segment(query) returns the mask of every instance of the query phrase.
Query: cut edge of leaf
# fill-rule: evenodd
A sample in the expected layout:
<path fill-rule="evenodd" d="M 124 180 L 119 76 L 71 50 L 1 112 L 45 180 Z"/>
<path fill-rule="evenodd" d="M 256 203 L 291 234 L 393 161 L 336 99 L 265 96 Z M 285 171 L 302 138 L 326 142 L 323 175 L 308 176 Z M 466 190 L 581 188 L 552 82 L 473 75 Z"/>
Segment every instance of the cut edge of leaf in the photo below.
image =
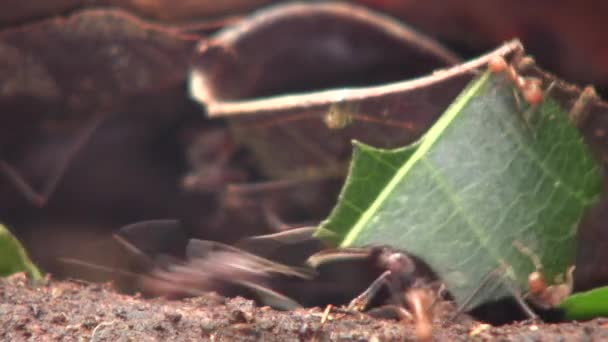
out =
<path fill-rule="evenodd" d="M 345 236 L 340 244 L 343 247 L 349 246 L 357 237 L 379 207 L 417 161 L 434 145 L 438 138 L 444 130 L 457 116 L 468 102 L 488 80 L 490 76 L 490 72 L 486 71 L 483 75 L 469 85 L 455 100 L 448 108 L 440 118 L 422 138 L 419 146 L 403 167 L 399 169 L 382 191 L 365 211 L 361 217 Z"/>
<path fill-rule="evenodd" d="M 406 146 L 391 149 L 379 148 L 370 145 L 356 140 L 352 140 L 353 149 L 352 156 L 349 166 L 348 176 L 345 180 L 340 193 L 338 203 L 341 203 L 348 195 L 349 184 L 352 182 L 353 175 L 356 171 L 355 169 L 359 163 L 360 159 L 366 155 L 381 154 L 393 156 L 397 155 L 403 160 L 399 165 L 409 159 L 420 146 L 422 140 L 418 140 Z M 328 217 L 317 226 L 314 236 L 324 241 L 330 241 L 334 246 L 338 246 L 343 239 L 336 230 L 328 227 L 336 216 L 339 216 L 338 210 L 339 206 L 337 204 Z"/>

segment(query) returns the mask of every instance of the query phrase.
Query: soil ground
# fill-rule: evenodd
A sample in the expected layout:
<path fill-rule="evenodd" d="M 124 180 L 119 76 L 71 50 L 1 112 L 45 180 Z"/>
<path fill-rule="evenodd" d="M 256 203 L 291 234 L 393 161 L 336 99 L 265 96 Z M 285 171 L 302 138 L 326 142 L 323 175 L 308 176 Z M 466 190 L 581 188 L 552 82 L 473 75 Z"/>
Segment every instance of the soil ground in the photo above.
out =
<path fill-rule="evenodd" d="M 370 317 L 363 313 L 346 312 L 339 309 L 333 310 L 326 322 L 322 324 L 323 308 L 307 308 L 286 312 L 275 311 L 267 307 L 256 307 L 252 301 L 240 298 L 228 299 L 212 293 L 201 297 L 175 301 L 160 299 L 149 299 L 117 293 L 110 285 L 89 284 L 76 281 L 63 281 L 49 280 L 45 285 L 31 286 L 22 274 L 0 280 L 0 339 L 7 341 L 49 341 L 53 340 L 72 341 L 241 341 L 397 341 L 414 339 L 414 324 Z M 598 320 L 555 324 L 540 324 L 536 322 L 525 322 L 497 327 L 483 326 L 478 322 L 455 323 L 449 324 L 436 321 L 434 328 L 434 340 L 440 341 L 489 340 L 512 341 L 595 341 L 608 340 L 608 320 Z"/>

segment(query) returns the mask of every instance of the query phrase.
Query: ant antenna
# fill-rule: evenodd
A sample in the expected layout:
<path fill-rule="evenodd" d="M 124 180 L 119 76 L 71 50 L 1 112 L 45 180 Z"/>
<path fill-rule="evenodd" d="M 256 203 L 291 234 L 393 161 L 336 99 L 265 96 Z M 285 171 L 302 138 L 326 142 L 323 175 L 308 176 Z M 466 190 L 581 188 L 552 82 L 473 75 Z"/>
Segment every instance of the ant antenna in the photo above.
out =
<path fill-rule="evenodd" d="M 541 262 L 539 257 L 527 247 L 525 246 L 520 242 L 516 240 L 515 239 L 512 243 L 512 244 L 519 252 L 529 257 L 532 262 L 534 266 L 536 271 L 542 270 L 543 269 L 542 262 Z"/>

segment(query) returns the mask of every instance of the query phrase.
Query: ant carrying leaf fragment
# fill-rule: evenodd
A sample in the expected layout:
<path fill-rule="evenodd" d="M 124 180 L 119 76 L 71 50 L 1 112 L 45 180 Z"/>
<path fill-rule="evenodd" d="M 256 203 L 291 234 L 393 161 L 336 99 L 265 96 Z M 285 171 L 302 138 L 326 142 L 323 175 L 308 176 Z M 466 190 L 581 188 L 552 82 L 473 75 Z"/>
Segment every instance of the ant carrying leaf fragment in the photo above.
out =
<path fill-rule="evenodd" d="M 562 83 L 542 78 L 542 83 L 523 71 L 528 68 L 529 60 L 507 64 L 502 54 L 494 53 L 480 68 L 490 68 L 467 86 L 437 121 L 416 144 L 393 149 L 379 148 L 356 142 L 349 174 L 337 205 L 320 227 L 334 233 L 331 242 L 340 247 L 352 247 L 389 244 L 423 258 L 444 282 L 459 306 L 467 306 L 467 310 L 512 297 L 526 282 L 530 271 L 519 267 L 528 259 L 503 242 L 517 239 L 534 241 L 544 248 L 536 252 L 545 265 L 545 275 L 550 278 L 561 272 L 573 261 L 576 244 L 576 230 L 584 212 L 599 199 L 602 180 L 600 169 L 579 131 L 569 120 L 568 110 L 555 98 L 564 94 Z M 491 282 L 486 286 L 480 286 L 488 275 L 509 264 L 509 277 L 517 288 L 499 285 L 508 281 Z M 554 84 L 552 91 L 542 88 L 543 83 Z"/>
<path fill-rule="evenodd" d="M 384 271 L 361 293 L 349 302 L 346 310 L 366 311 L 371 302 L 377 297 L 383 289 L 387 289 L 388 299 L 385 304 L 367 312 L 371 315 L 381 317 L 391 313 L 399 319 L 415 323 L 415 336 L 418 341 L 432 341 L 432 324 L 435 306 L 438 302 L 444 299 L 444 287 L 438 281 L 434 281 L 435 277 L 421 261 L 388 247 L 373 247 L 369 248 L 344 248 L 324 250 L 310 257 L 307 264 L 318 270 L 329 264 L 335 263 L 339 264 L 349 260 L 366 259 L 371 259 Z M 424 266 L 418 271 L 417 266 Z"/>

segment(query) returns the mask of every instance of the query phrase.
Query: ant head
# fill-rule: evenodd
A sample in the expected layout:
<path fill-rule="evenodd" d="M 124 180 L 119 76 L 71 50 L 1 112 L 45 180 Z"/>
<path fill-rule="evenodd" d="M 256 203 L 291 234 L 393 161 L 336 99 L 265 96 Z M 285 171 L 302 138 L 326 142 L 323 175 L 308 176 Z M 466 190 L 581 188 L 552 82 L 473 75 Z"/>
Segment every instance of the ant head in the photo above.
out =
<path fill-rule="evenodd" d="M 543 100 L 543 91 L 541 87 L 541 81 L 536 79 L 531 79 L 524 83 L 524 86 L 522 90 L 523 95 L 525 100 L 531 105 L 535 105 L 540 104 Z"/>
<path fill-rule="evenodd" d="M 537 295 L 543 292 L 547 287 L 546 282 L 544 276 L 541 272 L 542 271 L 533 271 L 528 277 L 528 292 L 534 295 Z"/>
<path fill-rule="evenodd" d="M 496 55 L 498 56 L 493 56 L 488 63 L 488 67 L 491 72 L 495 74 L 503 72 L 507 70 L 508 66 L 507 62 L 505 61 L 504 57 L 500 56 Z"/>
<path fill-rule="evenodd" d="M 404 275 L 411 275 L 415 270 L 415 263 L 410 257 L 403 253 L 396 251 L 385 249 L 380 256 L 380 262 L 386 270 L 388 270 L 395 274 Z"/>

